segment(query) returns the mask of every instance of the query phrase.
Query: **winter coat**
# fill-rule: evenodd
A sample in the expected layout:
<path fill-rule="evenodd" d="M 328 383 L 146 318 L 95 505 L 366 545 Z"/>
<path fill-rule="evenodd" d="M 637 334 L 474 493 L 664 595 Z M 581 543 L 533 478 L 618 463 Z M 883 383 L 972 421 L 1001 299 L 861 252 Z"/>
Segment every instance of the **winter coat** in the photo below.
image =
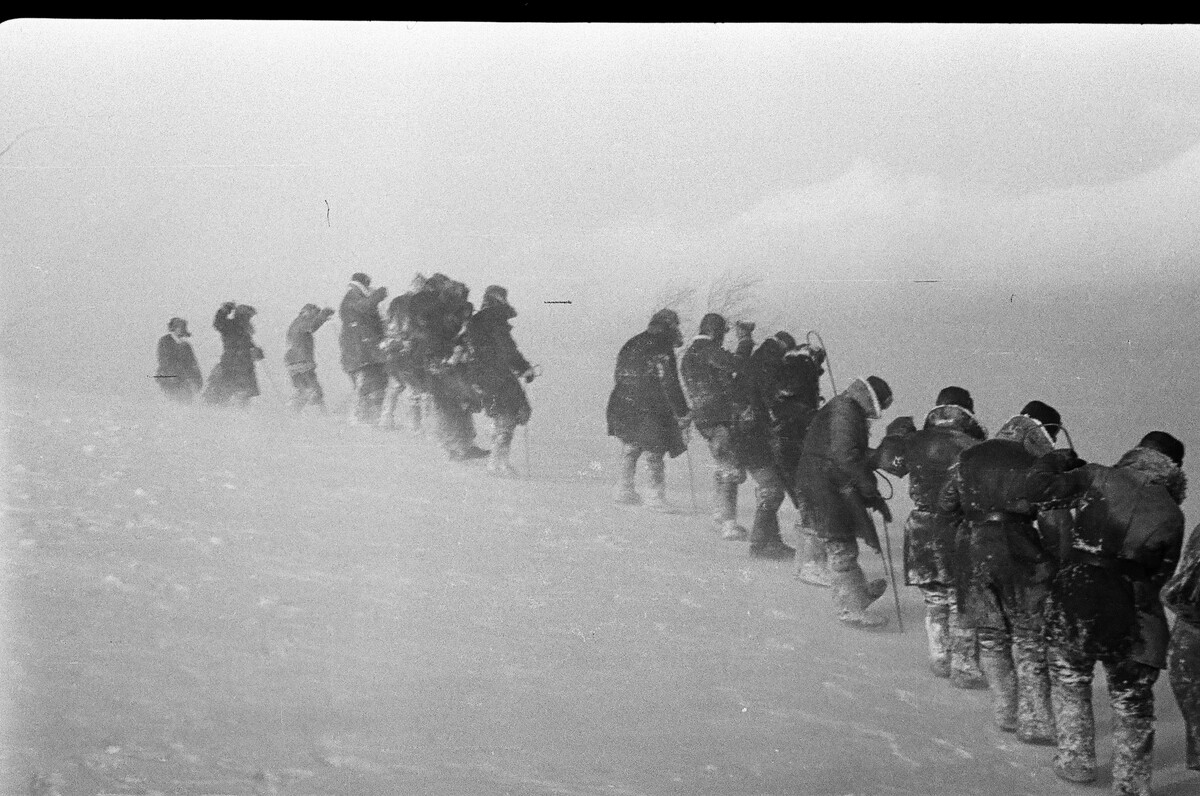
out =
<path fill-rule="evenodd" d="M 170 395 L 176 395 L 198 393 L 203 385 L 203 378 L 191 344 L 185 340 L 178 340 L 171 334 L 167 334 L 159 339 L 157 346 L 157 365 L 156 376 L 161 389 Z"/>
<path fill-rule="evenodd" d="M 781 371 L 785 348 L 775 337 L 763 341 L 750 357 L 749 364 L 739 373 L 736 381 L 734 402 L 737 415 L 733 436 L 733 448 L 739 464 L 747 470 L 763 468 L 779 468 L 779 451 L 776 419 L 774 413 L 780 393 Z"/>
<path fill-rule="evenodd" d="M 468 351 L 468 375 L 481 392 L 484 412 L 491 418 L 501 416 L 515 418 L 518 425 L 527 423 L 531 415 L 531 408 L 518 377 L 530 371 L 530 364 L 520 353 L 512 336 L 510 320 L 518 314 L 506 303 L 497 302 L 484 306 L 469 319 L 463 330 L 463 338 Z"/>
<path fill-rule="evenodd" d="M 680 373 L 696 427 L 703 433 L 709 427 L 719 425 L 730 425 L 735 421 L 736 413 L 734 402 L 735 380 L 748 364 L 753 347 L 753 341 L 748 337 L 739 340 L 735 352 L 730 352 L 710 336 L 701 334 L 695 337 L 685 351 L 680 362 Z"/>
<path fill-rule="evenodd" d="M 218 310 L 214 318 L 213 326 L 220 334 L 223 348 L 222 356 L 210 375 L 205 395 L 207 402 L 218 404 L 223 403 L 236 393 L 243 393 L 251 397 L 260 395 L 254 363 L 263 358 L 263 352 L 253 341 L 253 326 L 248 317 L 238 316 L 235 312 L 235 305 L 227 303 Z"/>
<path fill-rule="evenodd" d="M 827 540 L 851 540 L 857 536 L 877 550 L 879 545 L 872 522 L 866 512 L 866 503 L 881 498 L 875 479 L 869 440 L 869 419 L 879 415 L 869 385 L 857 378 L 846 391 L 834 397 L 817 411 L 808 427 L 797 468 L 794 490 L 808 514 L 817 535 Z"/>
<path fill-rule="evenodd" d="M 1175 572 L 1160 592 L 1163 603 L 1175 613 L 1178 620 L 1190 623 L 1200 632 L 1200 525 L 1192 529 L 1188 538 Z"/>
<path fill-rule="evenodd" d="M 1056 471 L 1054 455 L 1043 459 L 1031 473 L 1029 482 L 1042 491 L 1039 500 L 1075 500 L 1076 512 L 1067 552 L 1052 581 L 1048 614 L 1048 630 L 1052 643 L 1083 655 L 1113 661 L 1130 658 L 1157 668 L 1165 668 L 1169 631 L 1159 592 L 1171 576 L 1179 558 L 1184 532 L 1184 516 L 1179 507 L 1186 483 L 1182 472 L 1169 457 L 1155 450 L 1139 447 L 1127 452 L 1112 468 L 1092 463 L 1066 472 Z"/>
<path fill-rule="evenodd" d="M 896 476 L 909 478 L 909 494 L 914 506 L 904 529 L 904 553 L 906 584 L 918 586 L 936 584 L 950 586 L 955 584 L 954 566 L 955 544 L 958 521 L 935 512 L 938 498 L 949 479 L 951 469 L 961 452 L 986 439 L 986 431 L 967 409 L 953 405 L 937 406 L 927 414 L 922 430 L 903 436 L 896 455 L 881 458 L 881 467 Z"/>
<path fill-rule="evenodd" d="M 289 372 L 295 374 L 315 371 L 314 340 L 313 334 L 332 316 L 328 313 L 321 311 L 315 314 L 301 313 L 290 325 L 286 334 L 286 342 L 287 346 L 284 357 L 284 363 Z"/>
<path fill-rule="evenodd" d="M 374 290 L 369 290 L 352 281 L 340 304 L 338 312 L 342 325 L 339 341 L 341 352 L 341 364 L 344 371 L 351 374 L 365 367 L 384 364 L 386 357 L 380 346 L 384 333 L 383 322 L 377 307 L 386 295 L 386 289 L 381 287 Z"/>
<path fill-rule="evenodd" d="M 687 449 L 677 420 L 688 415 L 688 407 L 680 384 L 670 333 L 652 327 L 628 340 L 619 351 L 614 373 L 615 384 L 608 401 L 606 413 L 608 434 L 645 450 L 667 452 L 673 459 Z"/>
<path fill-rule="evenodd" d="M 772 421 L 772 438 L 778 464 L 787 483 L 793 483 L 808 427 L 823 401 L 820 395 L 819 381 L 824 369 L 810 357 L 798 351 L 790 351 L 784 354 L 780 364 L 774 393 L 767 402 Z"/>

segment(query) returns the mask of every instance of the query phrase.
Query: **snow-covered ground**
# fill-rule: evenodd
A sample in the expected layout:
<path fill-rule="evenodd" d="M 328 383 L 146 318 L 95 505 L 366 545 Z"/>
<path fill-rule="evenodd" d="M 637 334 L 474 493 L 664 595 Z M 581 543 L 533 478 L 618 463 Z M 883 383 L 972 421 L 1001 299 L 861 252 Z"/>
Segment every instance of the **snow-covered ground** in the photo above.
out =
<path fill-rule="evenodd" d="M 1075 794 L 1086 792 L 1054 778 L 1050 749 L 1026 746 L 991 727 L 987 692 L 958 692 L 926 672 L 920 597 L 902 586 L 904 634 L 850 630 L 835 622 L 827 591 L 796 582 L 790 564 L 751 560 L 744 543 L 722 542 L 708 525 L 709 458 L 700 445 L 691 454 L 699 509 L 693 511 L 684 456 L 669 464 L 669 491 L 681 512 L 662 515 L 609 503 L 616 445 L 602 434 L 602 397 L 572 402 L 585 388 L 548 375 L 532 386 L 536 415 L 527 440 L 518 435 L 514 461 L 524 470 L 527 443 L 533 472 L 518 481 L 488 478 L 480 463 L 448 464 L 428 438 L 348 426 L 341 417 L 289 417 L 270 383 L 248 412 L 169 407 L 150 386 L 123 397 L 8 383 L 5 410 L 3 792 L 81 794 Z M 1164 677 L 1157 688 L 1156 794 L 1180 796 L 1200 790 L 1200 777 L 1184 768 L 1182 722 Z M 1101 767 L 1107 763 L 1109 716 L 1097 675 Z M 899 567 L 899 523 L 909 506 L 899 483 L 891 539 Z M 333 368 L 324 375 L 336 406 L 347 393 Z M 863 554 L 870 577 L 884 572 L 878 556 Z M 742 498 L 742 521 L 750 522 L 749 487 Z"/>

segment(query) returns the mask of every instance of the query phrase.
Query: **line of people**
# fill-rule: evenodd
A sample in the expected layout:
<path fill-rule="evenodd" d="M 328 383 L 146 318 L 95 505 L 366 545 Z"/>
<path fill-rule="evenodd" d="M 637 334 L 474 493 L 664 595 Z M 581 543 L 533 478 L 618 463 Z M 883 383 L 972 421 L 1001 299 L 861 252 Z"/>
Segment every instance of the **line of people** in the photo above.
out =
<path fill-rule="evenodd" d="M 866 609 L 886 591 L 886 580 L 867 581 L 858 560 L 858 542 L 882 550 L 870 511 L 891 522 L 890 511 L 876 484 L 876 471 L 908 478 L 913 508 L 903 529 L 905 583 L 923 593 L 930 670 L 960 689 L 990 688 L 995 726 L 1027 743 L 1056 746 L 1053 770 L 1061 779 L 1082 784 L 1096 780 L 1095 734 L 1091 698 L 1093 672 L 1098 663 L 1105 667 L 1113 715 L 1112 790 L 1120 794 L 1149 794 L 1153 738 L 1153 684 L 1165 667 L 1186 724 L 1188 768 L 1200 770 L 1200 526 L 1183 549 L 1184 445 L 1165 431 L 1151 431 L 1110 467 L 1082 461 L 1072 447 L 1055 447 L 1064 423 L 1056 409 L 1041 401 L 1030 401 L 989 439 L 968 390 L 953 385 L 940 390 L 920 429 L 910 415 L 892 420 L 876 449 L 869 446 L 869 429 L 892 404 L 892 389 L 877 375 L 855 380 L 827 402 L 818 394 L 825 352 L 781 332 L 754 346 L 751 323 L 736 322 L 733 351 L 724 346 L 729 323 L 718 314 L 705 314 L 695 338 L 684 347 L 676 312 L 661 309 L 619 352 L 607 409 L 608 431 L 624 443 L 615 502 L 670 511 L 665 495 L 665 458 L 684 454 L 691 425 L 707 443 L 713 464 L 714 523 L 725 540 L 749 539 L 751 555 L 775 560 L 797 559 L 797 577 L 807 584 L 830 588 L 840 621 L 857 628 L 881 628 L 888 620 Z M 787 496 L 798 510 L 799 555 L 779 537 L 778 511 Z M 755 484 L 754 522 L 749 533 L 737 523 L 737 489 L 750 475 Z M 636 464 L 644 458 L 649 478 L 649 494 L 643 499 L 635 487 Z M 1177 615 L 1169 631 L 1164 603 Z"/>
<path fill-rule="evenodd" d="M 469 300 L 469 287 L 442 274 L 415 277 L 408 292 L 394 298 L 381 314 L 380 305 L 387 296 L 386 287 L 372 288 L 369 275 L 354 273 L 337 311 L 341 321 L 340 364 L 354 386 L 354 423 L 397 429 L 397 410 L 404 407 L 409 430 L 436 434 L 449 459 L 460 461 L 487 457 L 487 471 L 508 477 L 516 473 L 509 459 L 515 430 L 529 421 L 532 411 L 524 388 L 538 372 L 521 354 L 513 338 L 511 320 L 517 316 L 505 288 L 494 284 L 485 290 L 478 311 Z M 222 355 L 205 382 L 201 375 L 185 320 L 173 317 L 158 344 L 156 377 L 164 393 L 173 400 L 189 404 L 198 397 L 207 404 L 245 406 L 260 393 L 255 366 L 265 355 L 254 341 L 254 307 L 232 301 L 221 304 L 212 323 L 222 339 Z M 326 413 L 324 393 L 316 374 L 314 335 L 334 314 L 334 309 L 306 303 L 287 330 L 284 362 L 295 390 L 287 404 L 297 414 L 309 406 Z M 473 414 L 483 411 L 494 424 L 490 451 L 477 447 Z"/>

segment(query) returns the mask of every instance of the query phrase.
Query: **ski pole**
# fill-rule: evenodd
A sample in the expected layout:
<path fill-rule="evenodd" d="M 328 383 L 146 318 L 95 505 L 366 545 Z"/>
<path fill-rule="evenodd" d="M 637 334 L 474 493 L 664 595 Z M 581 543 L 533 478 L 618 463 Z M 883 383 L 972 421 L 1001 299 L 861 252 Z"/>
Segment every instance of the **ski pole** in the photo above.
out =
<path fill-rule="evenodd" d="M 886 554 L 886 563 L 894 600 L 895 610 L 896 610 L 898 631 L 903 635 L 904 629 L 894 570 L 891 552 L 889 528 L 889 522 L 881 517 L 884 531 L 884 550 Z"/>
<path fill-rule="evenodd" d="M 826 368 L 835 397 L 838 393 L 832 369 L 831 360 L 829 353 L 819 332 L 815 330 L 809 330 L 806 334 L 806 343 L 815 336 L 821 349 L 824 351 Z"/>

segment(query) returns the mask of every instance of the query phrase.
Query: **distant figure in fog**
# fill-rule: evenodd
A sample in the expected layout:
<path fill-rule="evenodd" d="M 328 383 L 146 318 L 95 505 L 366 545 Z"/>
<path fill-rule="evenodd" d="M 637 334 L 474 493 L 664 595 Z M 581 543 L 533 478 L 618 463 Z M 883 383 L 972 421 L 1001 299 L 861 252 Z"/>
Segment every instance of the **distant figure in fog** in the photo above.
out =
<path fill-rule="evenodd" d="M 360 272 L 353 274 L 339 308 L 342 327 L 339 339 L 342 369 L 352 378 L 355 390 L 355 409 L 354 422 L 360 424 L 376 424 L 380 417 L 387 380 L 385 368 L 386 354 L 380 347 L 384 337 L 384 327 L 378 306 L 387 295 L 385 286 L 370 290 L 371 278 L 366 274 Z"/>
<path fill-rule="evenodd" d="M 210 375 L 204 397 L 208 404 L 223 405 L 231 401 L 242 407 L 247 406 L 250 398 L 260 395 L 256 376 L 254 362 L 263 359 L 263 351 L 253 341 L 254 328 L 251 319 L 257 311 L 251 306 L 230 301 L 221 305 L 216 314 L 213 325 L 221 337 L 223 348 L 222 356 Z"/>
<path fill-rule="evenodd" d="M 669 510 L 665 497 L 665 456 L 677 457 L 687 449 L 683 434 L 691 419 L 679 379 L 674 349 L 682 346 L 679 317 L 673 310 L 663 309 L 653 315 L 646 330 L 627 341 L 619 352 L 614 373 L 615 385 L 608 402 L 606 414 L 609 435 L 619 438 L 623 444 L 621 472 L 614 498 L 616 503 L 634 505 L 643 503 L 634 486 L 636 466 L 639 459 L 645 454 L 650 481 L 650 493 L 646 506 L 656 510 Z"/>
<path fill-rule="evenodd" d="M 177 317 L 169 320 L 168 333 L 159 339 L 157 346 L 157 367 L 156 376 L 159 386 L 167 397 L 176 402 L 190 404 L 201 391 L 203 384 L 202 375 L 191 344 L 187 340 L 191 335 L 187 328 L 187 321 Z"/>
<path fill-rule="evenodd" d="M 335 313 L 331 307 L 322 309 L 310 302 L 303 307 L 295 320 L 290 324 L 286 336 L 287 347 L 284 361 L 296 391 L 288 404 L 297 414 L 307 405 L 315 406 L 324 414 L 326 410 L 323 391 L 317 378 L 314 351 L 314 333 Z"/>

